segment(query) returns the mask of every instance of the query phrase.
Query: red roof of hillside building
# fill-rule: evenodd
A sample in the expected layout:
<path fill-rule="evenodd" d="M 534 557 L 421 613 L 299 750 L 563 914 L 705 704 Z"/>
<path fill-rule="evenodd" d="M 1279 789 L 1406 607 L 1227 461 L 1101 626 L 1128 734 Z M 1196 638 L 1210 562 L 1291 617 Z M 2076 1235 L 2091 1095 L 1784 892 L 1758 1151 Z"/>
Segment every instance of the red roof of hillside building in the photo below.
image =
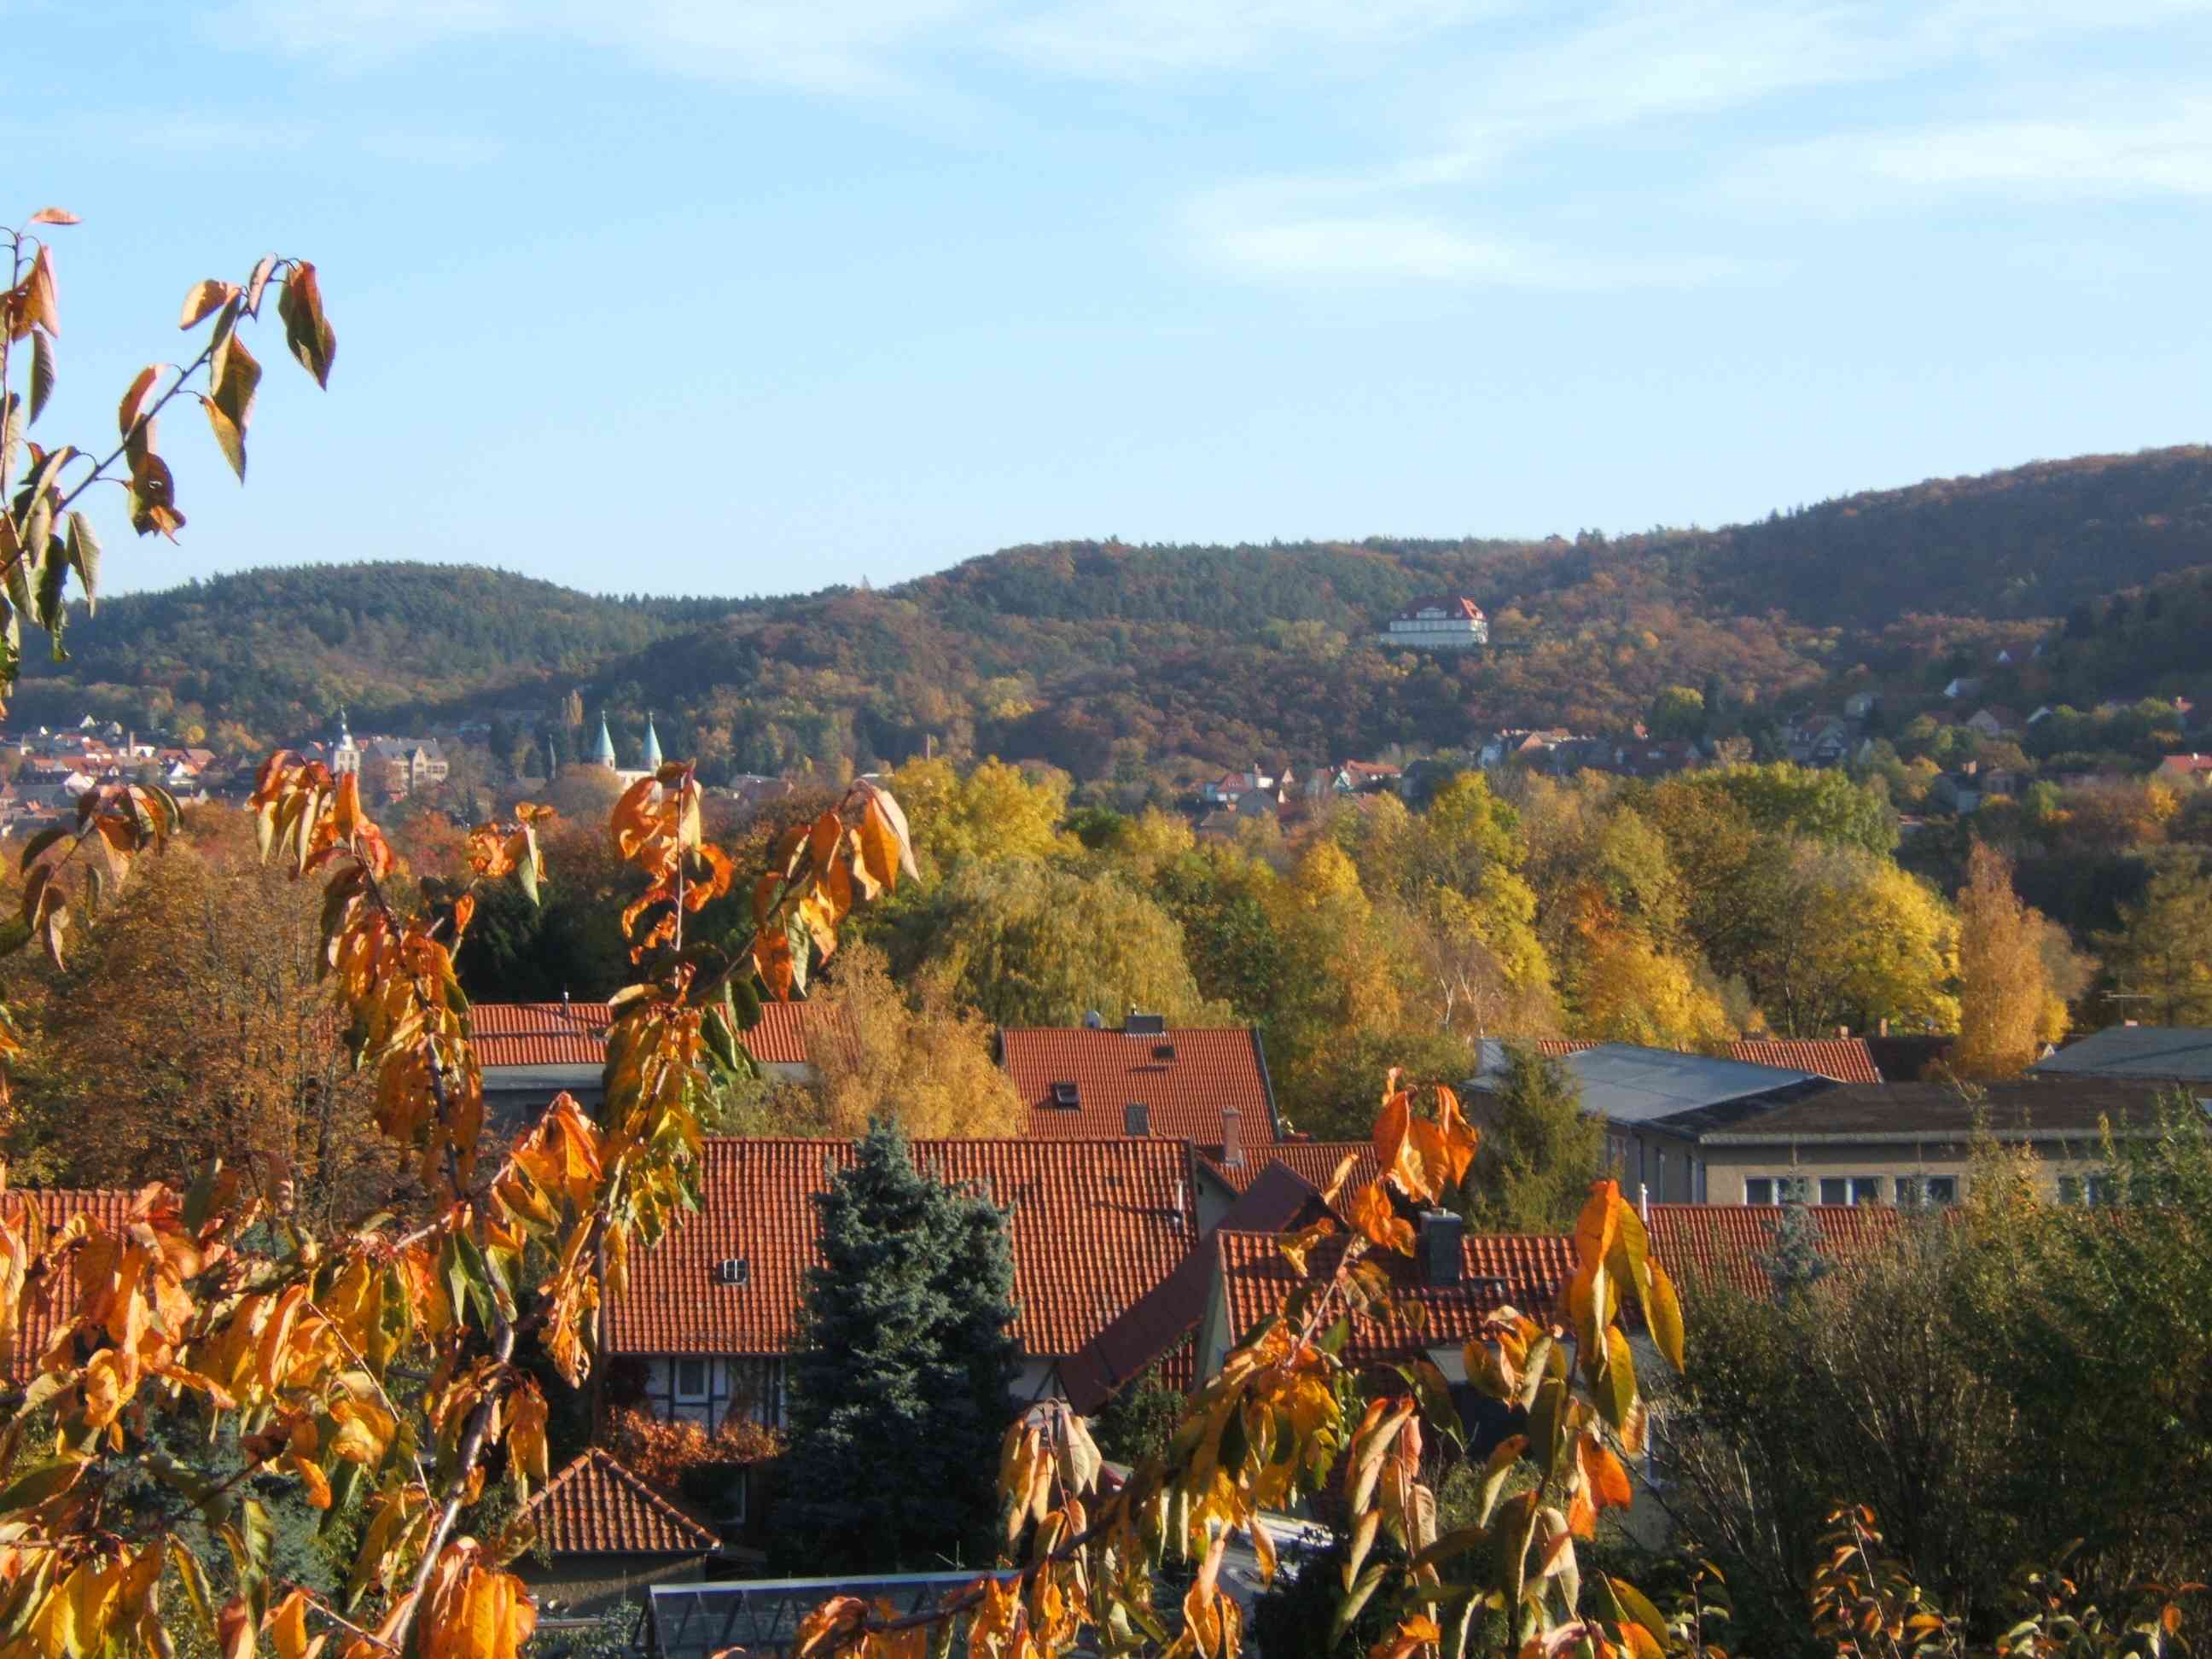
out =
<path fill-rule="evenodd" d="M 1257 1034 L 1247 1029 L 1174 1029 L 1152 1033 L 1079 1028 L 1007 1028 L 1000 1032 L 1003 1063 L 1030 1112 L 1030 1133 L 1041 1137 L 1109 1137 L 1128 1133 L 1130 1105 L 1146 1106 L 1146 1133 L 1188 1139 L 1212 1152 L 1224 1143 L 1224 1113 L 1232 1106 L 1239 1112 L 1238 1134 L 1247 1155 L 1277 1140 L 1274 1110 Z M 1074 1105 L 1056 1104 L 1057 1086 L 1073 1085 Z"/>
<path fill-rule="evenodd" d="M 20 1219 L 19 1205 L 33 1205 L 50 1235 L 78 1213 L 88 1214 L 104 1231 L 118 1231 L 128 1216 L 136 1195 L 129 1189 L 18 1188 L 9 1191 L 0 1202 L 11 1225 Z M 4 1374 L 8 1382 L 19 1384 L 28 1378 L 40 1356 L 65 1319 L 75 1293 L 70 1274 L 52 1272 L 26 1296 L 12 1358 Z"/>
<path fill-rule="evenodd" d="M 1754 1297 L 1771 1294 L 1771 1280 L 1758 1259 L 1770 1253 L 1783 1206 L 1668 1203 L 1650 1205 L 1647 1224 L 1652 1246 L 1662 1265 L 1678 1283 L 1698 1278 L 1727 1283 Z M 1899 1212 L 1884 1206 L 1806 1206 L 1814 1224 L 1823 1254 L 1840 1261 L 1863 1254 L 1895 1234 Z"/>
<path fill-rule="evenodd" d="M 2159 767 L 2160 772 L 2173 775 L 2202 776 L 2212 774 L 2212 755 L 2192 752 L 2186 754 L 2168 754 L 2160 762 Z"/>
<path fill-rule="evenodd" d="M 650 1555 L 697 1556 L 720 1548 L 719 1535 L 656 1492 L 602 1448 L 592 1447 L 552 1476 L 521 1513 L 538 1525 L 539 1540 L 551 1555 Z"/>
<path fill-rule="evenodd" d="M 604 1002 L 477 1003 L 470 1009 L 477 1057 L 481 1066 L 600 1065 L 605 1060 L 605 1036 L 613 1017 L 611 1005 Z M 820 1017 L 809 1003 L 770 1001 L 763 1005 L 760 1022 L 740 1036 L 746 1049 L 759 1064 L 807 1064 L 807 1024 Z"/>
<path fill-rule="evenodd" d="M 1197 1236 L 1191 1152 L 1179 1140 L 1125 1138 L 1110 1140 L 966 1139 L 914 1142 L 916 1164 L 955 1182 L 979 1181 L 1001 1206 L 1010 1206 L 1018 1315 L 1013 1330 L 1025 1353 L 1042 1357 L 1072 1356 L 1174 1269 Z M 811 1198 L 854 1154 L 848 1141 L 719 1137 L 705 1143 L 701 1212 L 681 1221 L 659 1245 L 632 1258 L 627 1290 L 610 1299 L 605 1326 L 611 1351 L 628 1353 L 782 1354 L 793 1343 L 805 1269 L 815 1262 L 819 1220 Z M 746 1263 L 744 1284 L 720 1284 L 715 1268 L 729 1258 Z"/>
<path fill-rule="evenodd" d="M 1401 1304 L 1416 1304 L 1424 1310 L 1419 1329 L 1403 1317 L 1358 1319 L 1344 1354 L 1356 1364 L 1374 1364 L 1401 1359 L 1437 1346 L 1457 1346 L 1476 1337 L 1486 1316 L 1504 1305 L 1538 1318 L 1547 1316 L 1575 1271 L 1573 1241 L 1564 1237 L 1486 1235 L 1462 1238 L 1462 1279 L 1456 1285 L 1436 1285 L 1422 1280 L 1413 1259 L 1377 1251 L 1368 1259 L 1383 1263 Z M 1302 1277 L 1279 1250 L 1279 1235 L 1222 1231 L 1213 1236 L 1226 1294 L 1231 1340 L 1238 1340 L 1256 1323 L 1279 1310 Z M 1310 1273 L 1330 1272 L 1343 1247 L 1341 1242 L 1325 1241 L 1307 1257 Z"/>
<path fill-rule="evenodd" d="M 1843 1083 L 1880 1085 L 1883 1080 L 1866 1040 L 1856 1036 L 1808 1039 L 1741 1039 L 1729 1045 L 1728 1056 L 1735 1060 L 1813 1073 Z"/>
<path fill-rule="evenodd" d="M 1598 1040 L 1537 1038 L 1530 1045 L 1540 1054 L 1548 1058 L 1559 1059 L 1600 1046 Z"/>
<path fill-rule="evenodd" d="M 1419 599 L 1398 613 L 1398 620 L 1412 620 L 1419 617 L 1425 611 L 1439 611 L 1469 620 L 1483 620 L 1485 613 L 1471 598 L 1457 595 L 1435 595 Z"/>
<path fill-rule="evenodd" d="M 1082 1351 L 1061 1367 L 1060 1381 L 1072 1404 L 1080 1412 L 1093 1413 L 1122 1385 L 1158 1364 L 1166 1385 L 1187 1393 L 1194 1380 L 1194 1336 L 1208 1305 L 1217 1258 L 1208 1239 L 1190 1249 L 1175 1271 L 1121 1314 Z M 1232 1231 L 1267 1233 L 1289 1232 L 1330 1213 L 1315 1188 L 1279 1161 L 1274 1161 L 1230 1207 L 1218 1225 Z"/>
<path fill-rule="evenodd" d="M 1227 1168 L 1217 1158 L 1208 1158 L 1208 1164 L 1240 1192 L 1249 1188 L 1266 1169 L 1279 1163 L 1319 1192 L 1325 1191 L 1343 1158 L 1350 1155 L 1356 1161 L 1346 1182 L 1346 1192 L 1377 1178 L 1380 1170 L 1372 1141 L 1347 1142 L 1300 1140 L 1282 1140 L 1248 1156 L 1238 1169 Z"/>

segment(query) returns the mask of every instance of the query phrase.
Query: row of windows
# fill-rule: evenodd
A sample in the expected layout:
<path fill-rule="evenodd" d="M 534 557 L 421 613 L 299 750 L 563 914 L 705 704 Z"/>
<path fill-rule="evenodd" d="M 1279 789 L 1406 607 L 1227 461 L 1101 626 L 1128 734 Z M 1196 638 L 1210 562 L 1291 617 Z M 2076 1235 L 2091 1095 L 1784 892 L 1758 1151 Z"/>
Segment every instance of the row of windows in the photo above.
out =
<path fill-rule="evenodd" d="M 1816 1182 L 1805 1176 L 1747 1177 L 1745 1182 L 1745 1203 L 1756 1205 L 1816 1201 L 1823 1205 L 1872 1205 L 1884 1202 L 1886 1197 L 1899 1206 L 1912 1206 L 1925 1204 L 1952 1205 L 1958 1200 L 1958 1187 L 1956 1176 L 1908 1175 L 1892 1178 L 1875 1176 L 1820 1177 Z"/>

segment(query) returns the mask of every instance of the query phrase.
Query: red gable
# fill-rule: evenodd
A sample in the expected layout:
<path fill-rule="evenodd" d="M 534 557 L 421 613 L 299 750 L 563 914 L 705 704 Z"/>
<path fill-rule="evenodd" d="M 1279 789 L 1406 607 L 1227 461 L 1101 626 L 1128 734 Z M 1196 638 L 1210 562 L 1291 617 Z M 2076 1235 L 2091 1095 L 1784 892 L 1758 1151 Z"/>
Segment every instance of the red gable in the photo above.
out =
<path fill-rule="evenodd" d="M 1239 1113 L 1238 1134 L 1248 1160 L 1277 1139 L 1274 1110 L 1257 1034 L 1247 1029 L 1182 1029 L 1148 1032 L 1076 1028 L 1008 1028 L 1000 1032 L 1002 1061 L 1029 1110 L 1031 1136 L 1082 1138 L 1119 1136 L 1132 1133 L 1134 1104 L 1144 1107 L 1142 1134 L 1186 1139 L 1212 1152 L 1224 1146 L 1224 1112 L 1232 1106 Z"/>
<path fill-rule="evenodd" d="M 1191 1153 L 1182 1142 L 1152 1138 L 1108 1140 L 961 1139 L 914 1142 L 915 1163 L 951 1182 L 980 1182 L 1000 1206 L 1011 1206 L 1018 1316 L 1013 1329 L 1025 1353 L 1042 1357 L 1071 1356 L 1172 1271 L 1197 1237 Z M 620 1353 L 783 1354 L 793 1342 L 805 1270 L 816 1261 L 818 1217 L 811 1199 L 854 1154 L 848 1141 L 718 1137 L 705 1143 L 700 1212 L 682 1222 L 656 1247 L 631 1260 L 628 1288 L 610 1298 L 605 1325 L 609 1350 Z M 726 1260 L 744 1263 L 744 1283 L 720 1283 L 716 1268 Z"/>
<path fill-rule="evenodd" d="M 556 1473 L 525 1508 L 521 1516 L 538 1524 L 539 1540 L 552 1555 L 602 1554 L 696 1556 L 719 1549 L 720 1536 L 653 1491 L 603 1449 L 592 1447 Z"/>

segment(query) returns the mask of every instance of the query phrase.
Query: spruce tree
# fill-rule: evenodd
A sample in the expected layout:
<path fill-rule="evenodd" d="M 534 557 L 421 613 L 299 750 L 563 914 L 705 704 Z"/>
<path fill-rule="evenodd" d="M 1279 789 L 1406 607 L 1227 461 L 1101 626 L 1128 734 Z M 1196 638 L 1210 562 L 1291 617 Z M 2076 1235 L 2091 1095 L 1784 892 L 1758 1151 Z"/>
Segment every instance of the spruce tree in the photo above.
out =
<path fill-rule="evenodd" d="M 1606 1172 L 1605 1131 L 1602 1123 L 1583 1111 L 1578 1082 L 1568 1069 L 1522 1043 L 1507 1043 L 1504 1073 L 1492 1094 L 1479 1151 L 1470 1172 L 1466 1213 L 1477 1231 L 1522 1233 L 1571 1232 L 1589 1195 L 1589 1183 Z"/>
<path fill-rule="evenodd" d="M 878 1119 L 856 1149 L 856 1159 L 814 1198 L 821 1218 L 820 1261 L 807 1272 L 798 1342 L 790 1360 L 790 1441 L 777 1530 L 790 1565 L 814 1572 L 928 1571 L 988 1560 L 999 1443 L 1008 1421 L 1015 1365 L 1013 1273 L 1006 1213 L 972 1187 L 953 1188 L 918 1168 L 896 1122 Z"/>

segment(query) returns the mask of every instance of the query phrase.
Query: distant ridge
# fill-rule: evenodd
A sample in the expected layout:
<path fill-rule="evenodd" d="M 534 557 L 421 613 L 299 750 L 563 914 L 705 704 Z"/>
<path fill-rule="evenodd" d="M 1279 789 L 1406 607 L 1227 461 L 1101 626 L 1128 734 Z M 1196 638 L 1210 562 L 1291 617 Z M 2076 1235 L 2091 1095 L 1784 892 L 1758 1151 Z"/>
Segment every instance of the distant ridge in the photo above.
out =
<path fill-rule="evenodd" d="M 883 590 L 841 588 L 765 601 L 611 599 L 478 566 L 380 563 L 254 571 L 112 601 L 70 631 L 70 663 L 28 662 L 19 710 L 64 714 L 87 708 L 153 724 L 190 704 L 209 728 L 264 743 L 316 727 L 342 702 L 373 724 L 505 708 L 547 710 L 574 685 L 620 709 L 654 708 L 671 751 L 706 756 L 710 769 L 777 771 L 810 761 L 896 762 L 925 741 L 1051 762 L 1086 778 L 1243 763 L 1256 753 L 1334 759 L 1398 744 L 1460 744 L 1486 726 L 1519 722 L 1618 728 L 1677 684 L 1762 708 L 1814 696 L 1852 660 L 1878 659 L 1886 670 L 1972 654 L 1994 636 L 2048 634 L 2122 590 L 2151 586 L 2188 600 L 2212 574 L 2212 449 L 2192 447 L 2057 461 L 1847 497 L 1744 526 L 1633 536 L 1157 547 L 1075 542 L 1012 548 Z M 1489 611 L 1498 639 L 1523 647 L 1438 663 L 1380 651 L 1370 641 L 1376 623 L 1423 592 L 1466 592 Z M 2175 623 L 2135 678 L 2185 672 Z M 2130 671 L 2108 646 L 2100 673 Z"/>

